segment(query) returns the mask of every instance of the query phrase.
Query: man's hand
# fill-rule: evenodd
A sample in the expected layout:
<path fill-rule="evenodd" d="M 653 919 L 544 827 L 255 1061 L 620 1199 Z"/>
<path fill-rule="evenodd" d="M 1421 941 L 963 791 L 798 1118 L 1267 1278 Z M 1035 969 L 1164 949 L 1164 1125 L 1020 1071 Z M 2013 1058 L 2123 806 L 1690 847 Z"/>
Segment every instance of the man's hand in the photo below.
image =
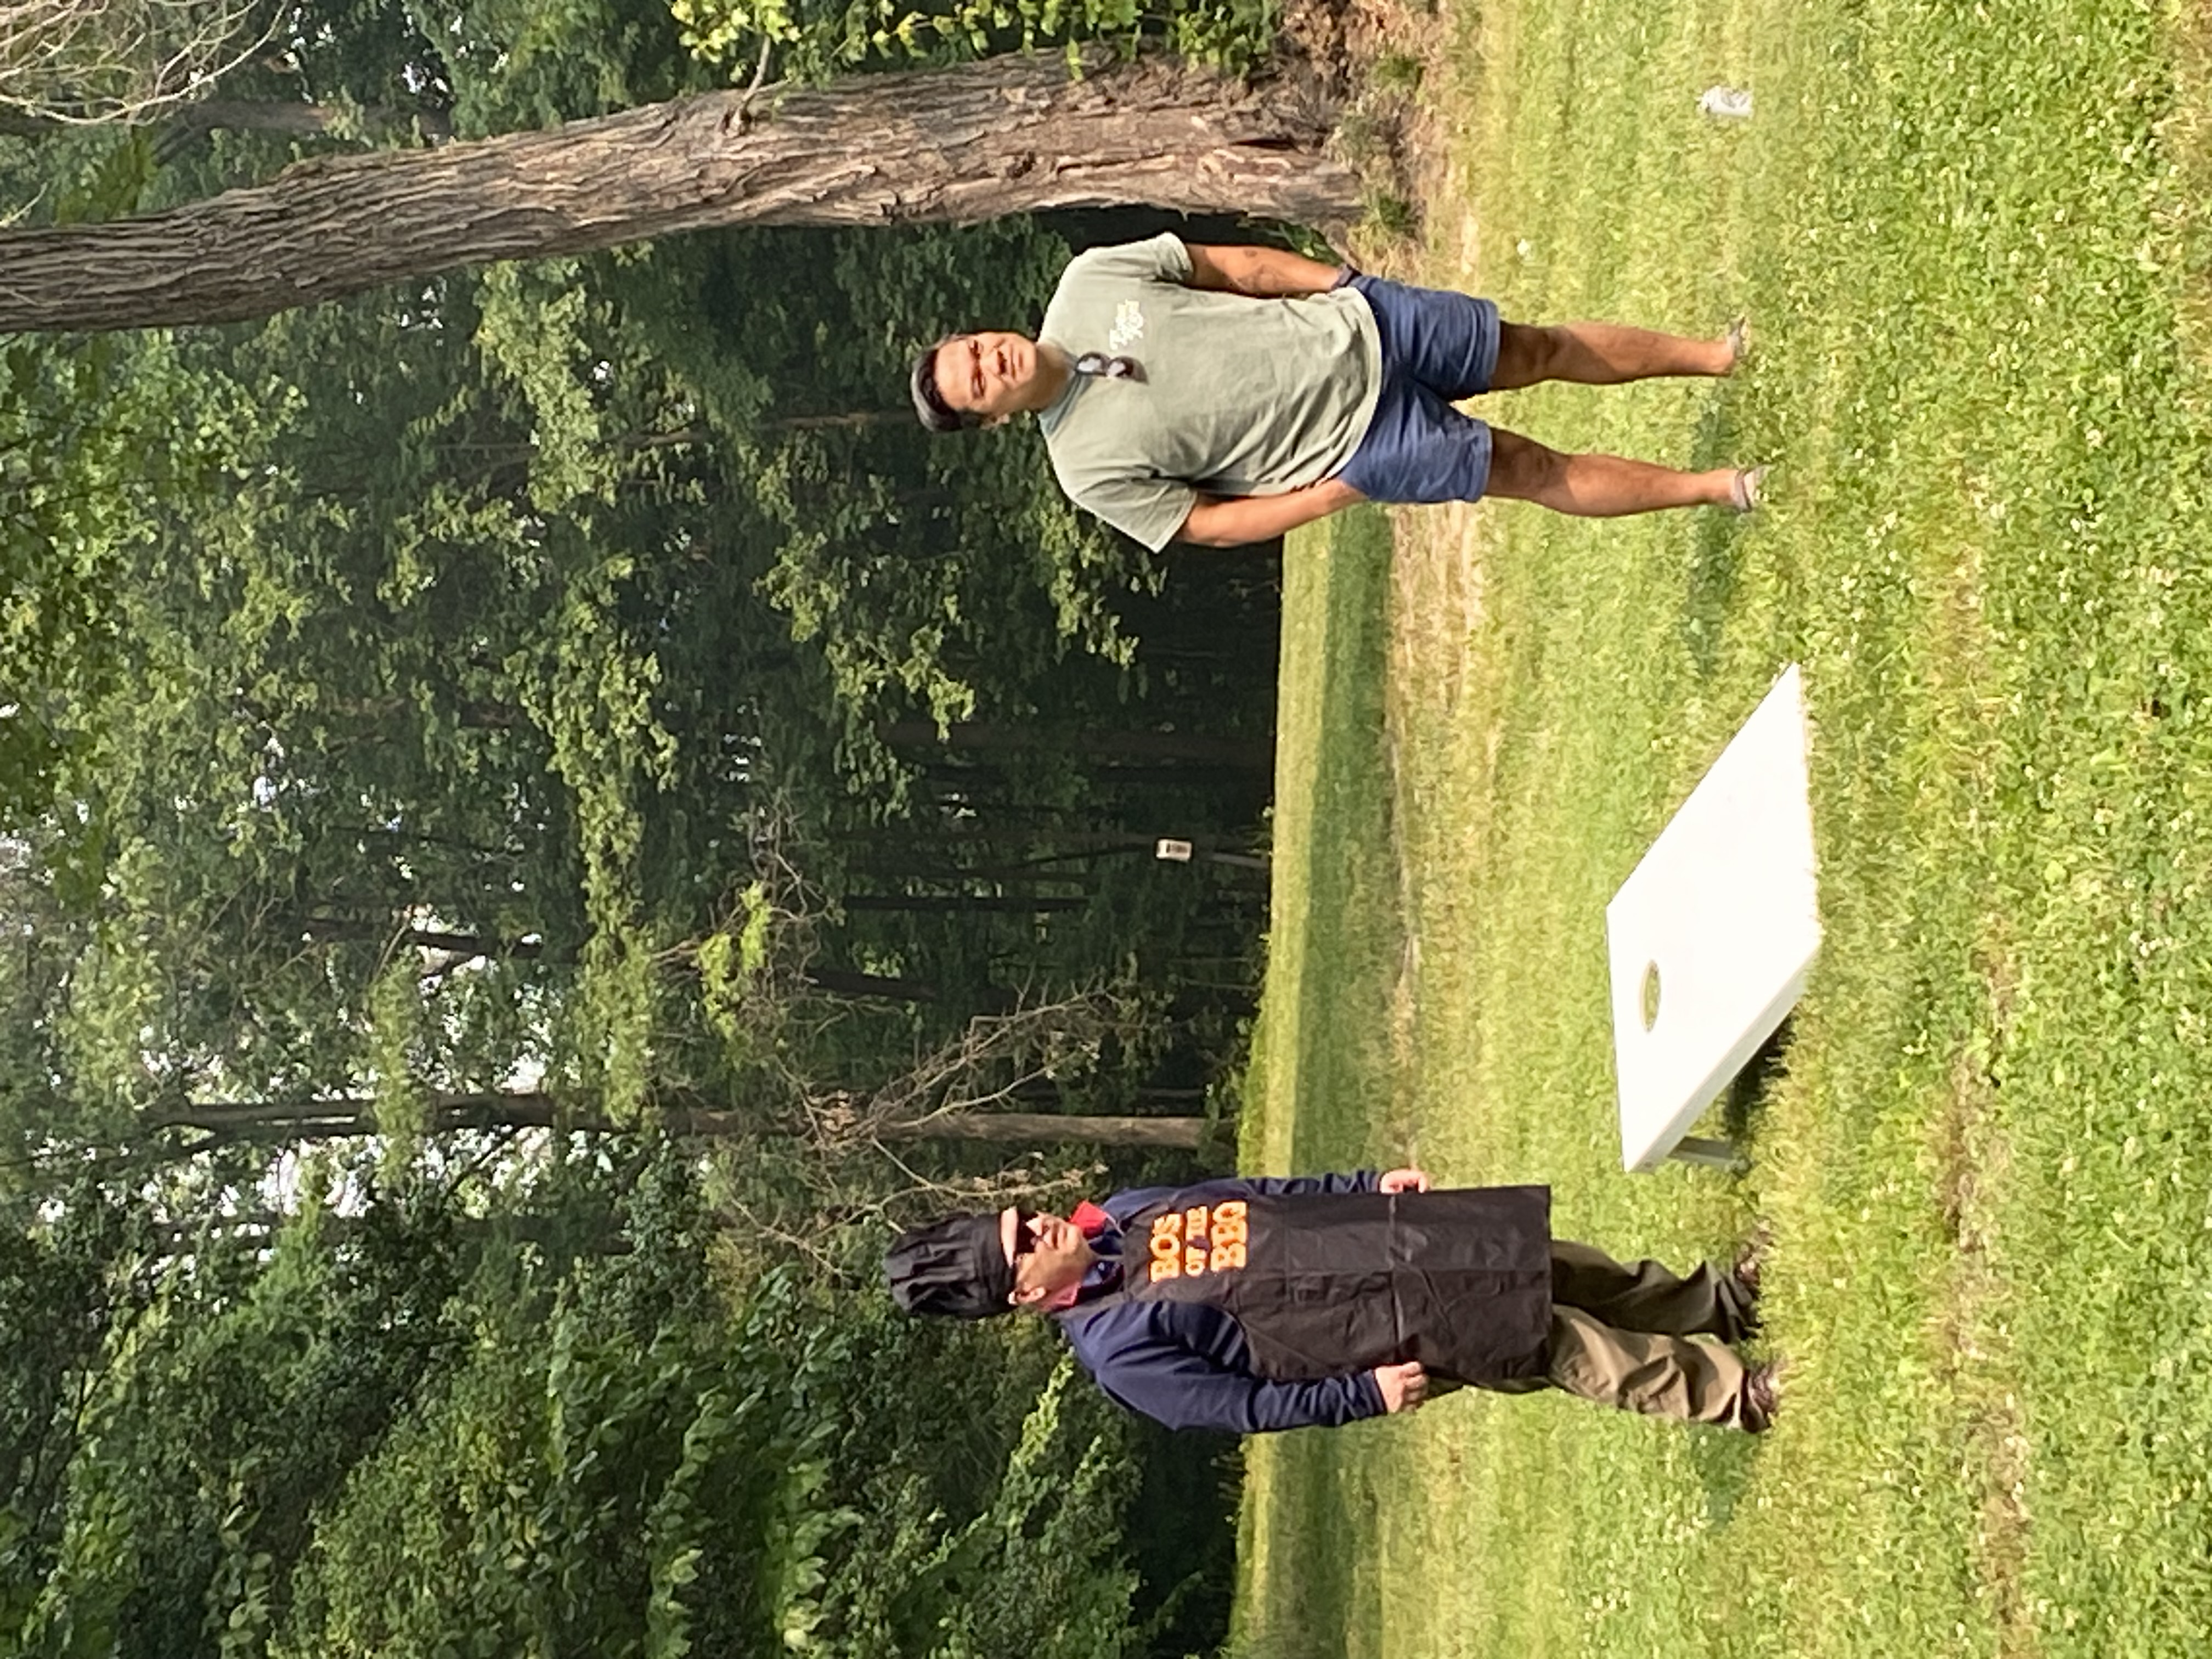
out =
<path fill-rule="evenodd" d="M 1234 546 L 1268 540 L 1366 498 L 1356 489 L 1336 477 L 1270 496 L 1228 498 L 1199 497 L 1174 539 L 1199 545 Z"/>
<path fill-rule="evenodd" d="M 1417 1167 L 1405 1167 L 1390 1170 L 1381 1176 L 1378 1184 L 1379 1191 L 1387 1195 L 1407 1191 L 1425 1193 L 1430 1190 L 1431 1182 L 1428 1173 Z"/>
<path fill-rule="evenodd" d="M 1286 251 L 1256 246 L 1204 246 L 1186 244 L 1192 267 L 1190 287 L 1237 293 L 1257 298 L 1296 297 L 1324 292 L 1336 285 L 1345 268 L 1328 265 Z"/>
<path fill-rule="evenodd" d="M 1413 1412 L 1422 1404 L 1427 1395 L 1427 1377 L 1425 1369 L 1419 1362 L 1380 1365 L 1372 1371 L 1383 1399 L 1387 1413 L 1395 1414 Z"/>

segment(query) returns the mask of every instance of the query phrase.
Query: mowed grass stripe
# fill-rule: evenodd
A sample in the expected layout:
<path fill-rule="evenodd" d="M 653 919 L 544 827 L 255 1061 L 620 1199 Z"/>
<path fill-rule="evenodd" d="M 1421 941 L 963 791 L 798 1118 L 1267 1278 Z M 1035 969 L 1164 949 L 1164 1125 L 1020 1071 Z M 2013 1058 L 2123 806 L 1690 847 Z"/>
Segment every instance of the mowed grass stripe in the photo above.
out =
<path fill-rule="evenodd" d="M 1586 526 L 1510 507 L 1401 517 L 1387 619 L 1366 666 L 1385 688 L 1383 736 L 1351 719 L 1341 653 L 1325 688 L 1285 649 L 1285 720 L 1308 718 L 1316 779 L 1385 757 L 1398 868 L 1322 890 L 1294 842 L 1297 775 L 1279 780 L 1278 915 L 1251 1144 L 1287 1154 L 1419 1155 L 1448 1179 L 1551 1179 L 1564 1232 L 1675 1257 L 1723 1249 L 1759 1214 L 1772 1221 L 1771 1335 L 1793 1359 L 1789 1416 L 1763 1443 L 1610 1419 L 1565 1401 L 1453 1399 L 1417 1419 L 1256 1446 L 1250 1515 L 1269 1518 L 1240 1614 L 1245 1637 L 1283 1654 L 2177 1654 L 2207 1645 L 2212 1112 L 2207 1106 L 2208 635 L 2205 384 L 2180 319 L 2202 310 L 2186 136 L 2204 129 L 2160 13 L 2113 5 L 1673 5 L 1625 1 L 1462 14 L 1428 89 L 1451 145 L 1420 276 L 1478 286 L 1526 319 L 1601 316 L 1713 330 L 1748 308 L 1759 344 L 1751 371 L 1729 386 L 1544 390 L 1496 401 L 1491 417 L 1551 442 L 1693 462 L 1776 459 L 1776 507 L 1747 526 L 1707 515 Z M 1618 1173 L 1603 987 L 1601 905 L 1785 659 L 1808 665 L 1827 947 L 1741 1184 L 1684 1169 L 1633 1182 Z M 1717 80 L 1752 85 L 1759 112 L 1742 126 L 1699 118 L 1696 94 Z M 1301 1054 L 1334 1057 L 1310 1076 L 1272 1041 L 1295 982 Z M 1285 904 L 1305 928 L 1286 962 Z"/>
<path fill-rule="evenodd" d="M 1402 931 L 1396 908 L 1399 856 L 1394 842 L 1381 663 L 1391 550 L 1388 523 L 1377 510 L 1362 510 L 1292 538 L 1285 551 L 1282 683 L 1298 690 L 1279 711 L 1268 981 L 1239 1121 L 1241 1167 L 1279 1175 L 1364 1164 L 1368 1123 L 1388 1115 L 1380 1095 L 1393 1070 L 1389 1031 Z M 1239 1559 L 1247 1587 L 1239 1617 L 1264 1604 L 1267 1626 L 1321 1631 L 1375 1623 L 1376 1562 L 1361 1551 L 1313 1549 L 1315 1521 L 1342 1511 L 1372 1512 L 1372 1471 L 1357 1454 L 1375 1430 L 1364 1425 L 1287 1466 L 1249 1463 Z M 1334 1103 L 1337 1109 L 1305 1114 L 1270 1109 L 1297 1093 Z"/>

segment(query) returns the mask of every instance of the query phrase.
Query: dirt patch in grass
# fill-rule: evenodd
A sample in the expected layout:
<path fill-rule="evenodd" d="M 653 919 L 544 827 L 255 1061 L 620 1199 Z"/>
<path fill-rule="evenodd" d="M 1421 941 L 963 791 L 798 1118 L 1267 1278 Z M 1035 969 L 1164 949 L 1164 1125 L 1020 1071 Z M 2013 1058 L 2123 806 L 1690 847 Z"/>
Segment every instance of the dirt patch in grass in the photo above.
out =
<path fill-rule="evenodd" d="M 1996 1230 L 1996 1201 L 2010 1176 L 2013 1157 L 2001 1125 L 1993 1048 L 1972 1041 L 1954 1057 L 1942 1114 L 1929 1141 L 1936 1163 L 1936 1201 L 1954 1245 L 1946 1291 L 1936 1307 L 1938 1351 L 1945 1358 L 1964 1427 L 1960 1473 L 1980 1493 L 1972 1545 L 1974 1577 L 1987 1601 L 1999 1659 L 2024 1659 L 2042 1650 L 2024 1585 L 2029 1561 L 2030 1522 L 2026 1498 L 2031 1451 L 2018 1399 L 2009 1382 L 2014 1368 L 2006 1307 L 2014 1291 Z M 1994 928 L 1978 956 L 1977 969 L 1988 989 L 1991 1042 L 2003 1030 L 2015 980 L 1999 930 Z"/>
<path fill-rule="evenodd" d="M 1436 4 L 1416 0 L 1289 0 L 1279 27 L 1291 64 L 1326 96 L 1334 113 L 1334 149 L 1361 175 L 1368 191 L 1367 216 L 1354 240 L 1361 262 L 1382 269 L 1411 255 L 1425 230 L 1425 204 L 1450 198 L 1438 189 L 1437 148 L 1422 88 L 1447 68 L 1450 32 Z"/>
<path fill-rule="evenodd" d="M 2205 205 L 2212 201 L 2212 10 L 2194 7 L 2178 9 L 2170 15 L 2179 94 L 2172 110 L 2160 125 L 2158 140 L 2179 164 L 2175 188 L 2164 210 L 2165 226 L 2179 243 L 2190 277 L 2179 307 L 2185 339 L 2199 365 L 2212 365 L 2212 211 Z"/>

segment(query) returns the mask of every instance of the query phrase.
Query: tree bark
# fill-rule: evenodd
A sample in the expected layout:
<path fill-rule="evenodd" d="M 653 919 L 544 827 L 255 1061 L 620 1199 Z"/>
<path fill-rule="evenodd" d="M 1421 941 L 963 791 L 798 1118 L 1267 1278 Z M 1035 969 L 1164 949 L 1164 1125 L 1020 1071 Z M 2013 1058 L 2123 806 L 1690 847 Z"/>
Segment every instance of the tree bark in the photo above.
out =
<path fill-rule="evenodd" d="M 176 325 L 246 320 L 485 261 L 582 253 L 682 231 L 736 224 L 854 226 L 966 222 L 1057 208 L 1137 201 L 1187 211 L 1224 210 L 1339 228 L 1357 210 L 1357 181 L 1346 168 L 1318 155 L 1322 125 L 1279 90 L 1250 88 L 1183 64 L 1146 58 L 1072 79 L 1060 57 L 1004 56 L 950 69 L 856 76 L 830 87 L 704 94 L 552 128 L 432 148 L 309 159 L 267 184 L 112 223 L 22 228 L 0 233 L 0 333 Z"/>

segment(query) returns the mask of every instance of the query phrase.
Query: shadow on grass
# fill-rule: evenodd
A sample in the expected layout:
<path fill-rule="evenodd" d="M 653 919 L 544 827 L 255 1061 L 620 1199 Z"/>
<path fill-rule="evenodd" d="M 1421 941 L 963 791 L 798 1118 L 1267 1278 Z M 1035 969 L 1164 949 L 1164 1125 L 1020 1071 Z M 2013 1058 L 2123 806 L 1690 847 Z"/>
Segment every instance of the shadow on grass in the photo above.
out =
<path fill-rule="evenodd" d="M 1696 1472 L 1704 1494 L 1707 1521 L 1717 1528 L 1729 1523 L 1756 1471 L 1762 1444 L 1760 1437 L 1729 1429 L 1700 1427 L 1689 1431 L 1689 1460 Z"/>
<path fill-rule="evenodd" d="M 1693 512 L 1692 557 L 1680 621 L 1682 641 L 1700 678 L 1710 678 L 1719 665 L 1724 623 L 1736 594 L 1740 572 L 1736 551 L 1744 526 L 1737 514 L 1698 508 Z M 1735 414 L 1737 388 L 1724 381 L 1700 419 L 1692 446 L 1692 466 L 1699 470 L 1755 463 L 1735 453 L 1740 433 Z"/>
<path fill-rule="evenodd" d="M 1775 1030 L 1729 1082 L 1721 1100 L 1724 1135 L 1741 1146 L 1749 1138 L 1759 1119 L 1762 1117 L 1774 1088 L 1788 1075 L 1788 1050 L 1793 1035 L 1794 1016 L 1785 1016 Z"/>

